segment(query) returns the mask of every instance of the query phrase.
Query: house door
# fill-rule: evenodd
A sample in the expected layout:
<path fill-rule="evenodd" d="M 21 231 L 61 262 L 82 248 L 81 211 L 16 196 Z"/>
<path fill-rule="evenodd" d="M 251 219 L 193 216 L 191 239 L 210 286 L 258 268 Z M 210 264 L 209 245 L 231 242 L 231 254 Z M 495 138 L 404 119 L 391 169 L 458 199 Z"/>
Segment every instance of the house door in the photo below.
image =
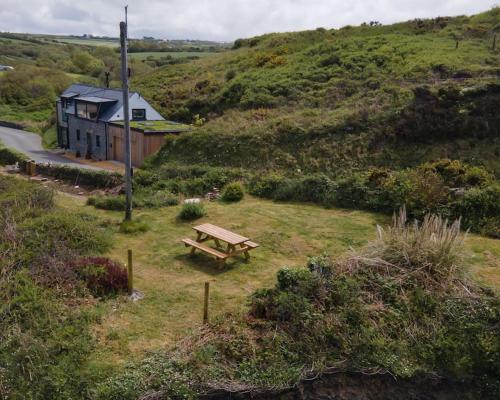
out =
<path fill-rule="evenodd" d="M 112 145 L 113 149 L 113 159 L 119 161 L 123 161 L 123 152 L 124 154 L 123 146 L 123 142 L 119 136 L 113 136 L 113 141 Z"/>
<path fill-rule="evenodd" d="M 87 143 L 87 147 L 86 158 L 91 158 L 92 154 L 92 137 L 89 131 L 88 133 L 87 131 L 86 135 Z"/>

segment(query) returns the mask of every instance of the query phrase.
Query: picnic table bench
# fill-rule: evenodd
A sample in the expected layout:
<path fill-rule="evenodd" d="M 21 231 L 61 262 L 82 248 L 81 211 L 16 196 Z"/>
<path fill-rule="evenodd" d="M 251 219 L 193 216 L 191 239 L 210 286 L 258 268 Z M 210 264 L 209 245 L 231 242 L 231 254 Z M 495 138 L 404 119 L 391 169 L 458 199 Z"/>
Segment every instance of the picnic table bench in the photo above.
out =
<path fill-rule="evenodd" d="M 193 228 L 197 233 L 197 238 L 194 240 L 188 238 L 182 239 L 182 241 L 186 247 L 191 247 L 191 254 L 194 254 L 197 249 L 215 257 L 218 262 L 222 265 L 228 257 L 231 257 L 240 254 L 244 254 L 247 260 L 250 258 L 249 251 L 259 246 L 257 243 L 253 242 L 248 238 L 225 229 L 209 223 L 207 223 L 193 227 Z M 210 240 L 214 240 L 217 250 L 203 243 Z M 225 249 L 222 247 L 221 242 L 226 243 Z"/>

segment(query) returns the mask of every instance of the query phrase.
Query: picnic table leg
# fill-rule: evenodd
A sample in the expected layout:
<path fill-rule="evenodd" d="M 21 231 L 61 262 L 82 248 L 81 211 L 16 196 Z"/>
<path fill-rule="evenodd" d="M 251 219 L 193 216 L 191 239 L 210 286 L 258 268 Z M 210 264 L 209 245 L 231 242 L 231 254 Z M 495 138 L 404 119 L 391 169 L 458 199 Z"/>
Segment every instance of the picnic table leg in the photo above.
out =
<path fill-rule="evenodd" d="M 216 238 L 214 238 L 215 243 L 218 248 L 221 248 L 222 247 L 219 240 Z"/>
<path fill-rule="evenodd" d="M 250 257 L 248 250 L 246 250 L 247 251 L 244 251 L 245 258 L 247 261 L 251 258 Z M 241 246 L 239 247 L 243 248 L 248 247 L 243 243 L 239 245 Z"/>

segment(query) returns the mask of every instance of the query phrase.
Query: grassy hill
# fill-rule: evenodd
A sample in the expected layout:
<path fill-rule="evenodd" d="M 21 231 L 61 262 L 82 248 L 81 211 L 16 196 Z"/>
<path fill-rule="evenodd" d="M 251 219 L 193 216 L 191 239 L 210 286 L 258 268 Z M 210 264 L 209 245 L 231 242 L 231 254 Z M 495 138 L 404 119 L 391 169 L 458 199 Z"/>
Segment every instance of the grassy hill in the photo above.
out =
<path fill-rule="evenodd" d="M 410 21 L 387 26 L 349 26 L 336 30 L 322 29 L 292 33 L 275 33 L 236 41 L 232 51 L 182 65 L 166 66 L 135 79 L 132 85 L 154 103 L 167 117 L 189 122 L 196 121 L 201 127 L 194 133 L 183 136 L 169 143 L 153 161 L 157 165 L 167 162 L 197 163 L 271 170 L 321 172 L 336 175 L 346 170 L 361 169 L 371 166 L 405 167 L 441 157 L 457 158 L 475 164 L 483 164 L 498 174 L 499 136 L 500 119 L 497 110 L 499 106 L 500 50 L 492 47 L 494 33 L 499 31 L 500 11 L 499 7 L 471 17 L 462 16 Z"/>
<path fill-rule="evenodd" d="M 27 129 L 42 134 L 45 144 L 49 147 L 55 146 L 55 97 L 72 82 L 88 83 L 98 85 L 105 85 L 105 72 L 111 72 L 111 86 L 116 87 L 120 86 L 120 66 L 118 41 L 111 38 L 89 38 L 70 36 L 24 34 L 0 33 L 0 65 L 12 65 L 15 70 L 6 72 L 0 71 L 0 120 L 19 123 Z M 216 51 L 223 51 L 224 47 L 213 42 L 193 41 L 171 41 L 167 43 L 147 40 L 132 40 L 133 45 L 138 52 L 132 53 L 129 61 L 132 73 L 140 75 L 151 71 L 158 66 L 168 64 L 178 64 L 209 55 Z M 156 43 L 162 43 L 162 48 Z M 155 52 L 146 52 L 150 49 Z"/>

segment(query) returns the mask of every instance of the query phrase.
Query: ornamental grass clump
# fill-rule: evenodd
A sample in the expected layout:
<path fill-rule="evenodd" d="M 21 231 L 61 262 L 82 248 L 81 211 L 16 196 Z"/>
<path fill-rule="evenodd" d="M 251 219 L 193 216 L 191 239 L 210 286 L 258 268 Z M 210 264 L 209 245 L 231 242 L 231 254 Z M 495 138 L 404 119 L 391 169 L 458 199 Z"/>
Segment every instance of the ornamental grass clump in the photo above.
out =
<path fill-rule="evenodd" d="M 460 219 L 450 223 L 439 215 L 427 214 L 420 224 L 416 219 L 413 223 L 408 222 L 405 208 L 403 208 L 393 216 L 393 225 L 386 228 L 377 227 L 377 239 L 361 253 L 366 262 L 373 264 L 383 264 L 389 268 L 393 267 L 413 274 L 424 273 L 436 280 L 447 280 L 461 272 L 460 263 L 462 256 L 463 245 L 467 234 L 460 231 Z"/>

